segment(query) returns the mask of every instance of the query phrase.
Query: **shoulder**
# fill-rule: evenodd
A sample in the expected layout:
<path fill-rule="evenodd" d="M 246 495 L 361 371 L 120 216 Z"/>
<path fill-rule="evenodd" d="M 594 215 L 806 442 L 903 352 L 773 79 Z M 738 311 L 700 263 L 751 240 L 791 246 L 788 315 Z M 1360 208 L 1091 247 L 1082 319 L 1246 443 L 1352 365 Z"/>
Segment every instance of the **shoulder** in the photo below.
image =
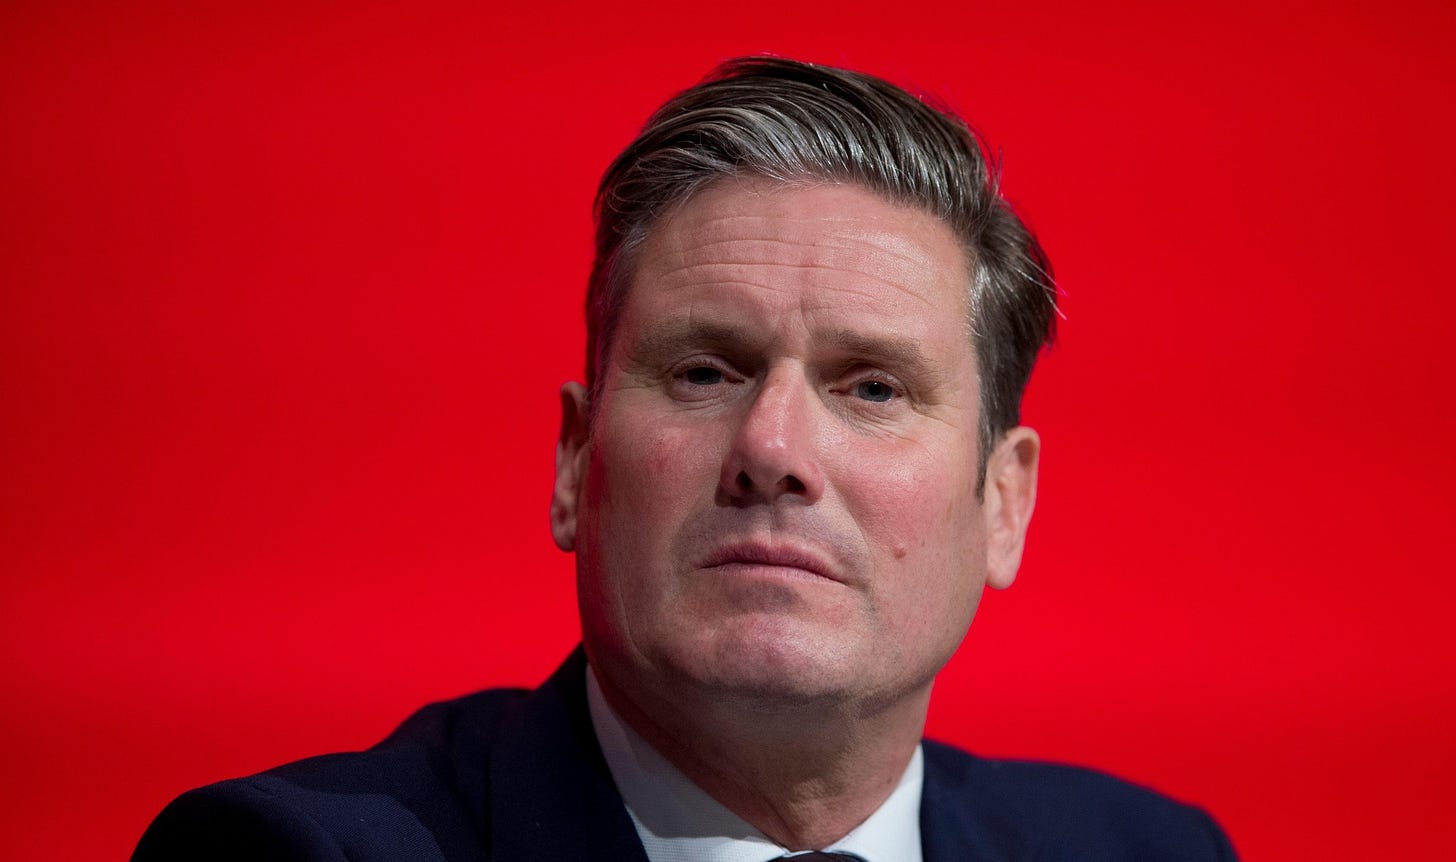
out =
<path fill-rule="evenodd" d="M 428 706 L 411 716 L 389 737 L 368 751 L 312 757 L 252 776 L 212 784 L 181 795 L 162 812 L 142 837 L 133 862 L 179 859 L 381 860 L 390 859 L 448 860 L 477 858 L 480 851 L 487 782 L 483 771 L 497 727 L 512 716 L 527 692 L 500 688 Z"/>
<path fill-rule="evenodd" d="M 1224 833 L 1205 812 L 1149 789 L 1094 770 L 1061 764 L 984 759 L 943 744 L 924 742 L 926 760 L 925 809 L 929 831 L 962 829 L 991 844 L 1016 850 L 1005 854 L 1016 858 L 1098 860 L 1232 860 L 1236 857 Z M 929 822 L 931 817 L 949 824 Z"/>

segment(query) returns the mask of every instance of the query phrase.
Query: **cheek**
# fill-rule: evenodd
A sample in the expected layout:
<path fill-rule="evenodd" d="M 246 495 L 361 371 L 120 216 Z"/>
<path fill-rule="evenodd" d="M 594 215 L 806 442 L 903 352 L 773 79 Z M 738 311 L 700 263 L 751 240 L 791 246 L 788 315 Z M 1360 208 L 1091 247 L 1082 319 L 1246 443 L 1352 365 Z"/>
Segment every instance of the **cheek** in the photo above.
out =
<path fill-rule="evenodd" d="M 916 639 L 932 650 L 954 649 L 976 610 L 985 576 L 985 541 L 980 505 L 974 495 L 974 460 L 936 457 L 931 449 L 917 447 L 908 452 L 884 457 L 880 463 L 897 465 L 893 470 L 859 471 L 845 495 L 877 565 L 876 605 L 895 631 L 920 633 Z"/>
<path fill-rule="evenodd" d="M 929 562 L 936 558 L 962 557 L 979 533 L 979 507 L 974 498 L 975 475 L 956 459 L 937 455 L 932 449 L 916 446 L 905 452 L 884 453 L 879 457 L 865 457 L 847 464 L 844 498 L 871 547 L 895 560 Z"/>
<path fill-rule="evenodd" d="M 606 575 L 622 584 L 659 579 L 672 571 L 672 544 L 696 512 L 711 503 L 717 482 L 719 464 L 713 460 L 713 446 L 702 434 L 658 421 L 632 421 L 620 418 L 597 429 L 599 433 L 589 470 L 584 505 L 591 511 L 596 539 L 602 550 L 597 560 L 607 566 Z M 636 417 L 631 411 L 618 411 Z"/>
<path fill-rule="evenodd" d="M 683 498 L 711 493 L 716 483 L 717 469 L 710 456 L 712 446 L 702 435 L 659 423 L 621 423 L 602 439 L 598 462 L 602 499 L 617 511 L 655 513 L 661 518 L 669 518 Z M 630 525 L 638 528 L 650 528 L 652 521 Z"/>

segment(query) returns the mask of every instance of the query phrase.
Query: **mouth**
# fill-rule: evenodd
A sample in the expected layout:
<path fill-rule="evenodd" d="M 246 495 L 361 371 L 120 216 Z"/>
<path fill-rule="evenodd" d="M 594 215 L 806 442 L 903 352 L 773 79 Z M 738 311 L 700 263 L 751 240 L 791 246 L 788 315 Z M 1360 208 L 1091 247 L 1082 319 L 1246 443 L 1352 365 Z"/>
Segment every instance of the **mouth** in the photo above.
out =
<path fill-rule="evenodd" d="M 760 572 L 782 576 L 809 575 L 815 579 L 842 580 L 836 574 L 833 566 L 821 555 L 808 549 L 792 545 L 749 542 L 726 545 L 713 551 L 702 563 L 702 568 L 724 571 Z"/>

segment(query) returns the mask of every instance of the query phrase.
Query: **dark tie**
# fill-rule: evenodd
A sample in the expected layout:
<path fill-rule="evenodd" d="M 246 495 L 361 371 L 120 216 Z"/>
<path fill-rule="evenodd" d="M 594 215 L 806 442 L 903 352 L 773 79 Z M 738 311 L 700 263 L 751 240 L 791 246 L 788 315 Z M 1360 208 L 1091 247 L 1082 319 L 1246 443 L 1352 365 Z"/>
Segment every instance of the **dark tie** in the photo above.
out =
<path fill-rule="evenodd" d="M 782 862 L 782 860 L 792 860 L 792 862 L 866 862 L 859 855 L 841 852 L 807 851 L 799 851 L 782 856 L 771 862 Z"/>

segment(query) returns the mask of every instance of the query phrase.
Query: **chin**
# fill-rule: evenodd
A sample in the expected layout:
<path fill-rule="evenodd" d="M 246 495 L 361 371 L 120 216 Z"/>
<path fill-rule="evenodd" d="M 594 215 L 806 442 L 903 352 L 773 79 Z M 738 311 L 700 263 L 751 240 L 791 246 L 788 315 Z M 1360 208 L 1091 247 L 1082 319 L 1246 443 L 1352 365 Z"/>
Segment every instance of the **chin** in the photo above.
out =
<path fill-rule="evenodd" d="M 818 703 L 828 700 L 839 701 L 853 698 L 864 681 L 856 679 L 856 669 L 862 665 L 852 644 L 844 643 L 841 631 L 836 638 L 784 624 L 782 620 L 741 622 L 702 633 L 669 654 L 672 675 L 703 692 L 769 706 Z"/>

